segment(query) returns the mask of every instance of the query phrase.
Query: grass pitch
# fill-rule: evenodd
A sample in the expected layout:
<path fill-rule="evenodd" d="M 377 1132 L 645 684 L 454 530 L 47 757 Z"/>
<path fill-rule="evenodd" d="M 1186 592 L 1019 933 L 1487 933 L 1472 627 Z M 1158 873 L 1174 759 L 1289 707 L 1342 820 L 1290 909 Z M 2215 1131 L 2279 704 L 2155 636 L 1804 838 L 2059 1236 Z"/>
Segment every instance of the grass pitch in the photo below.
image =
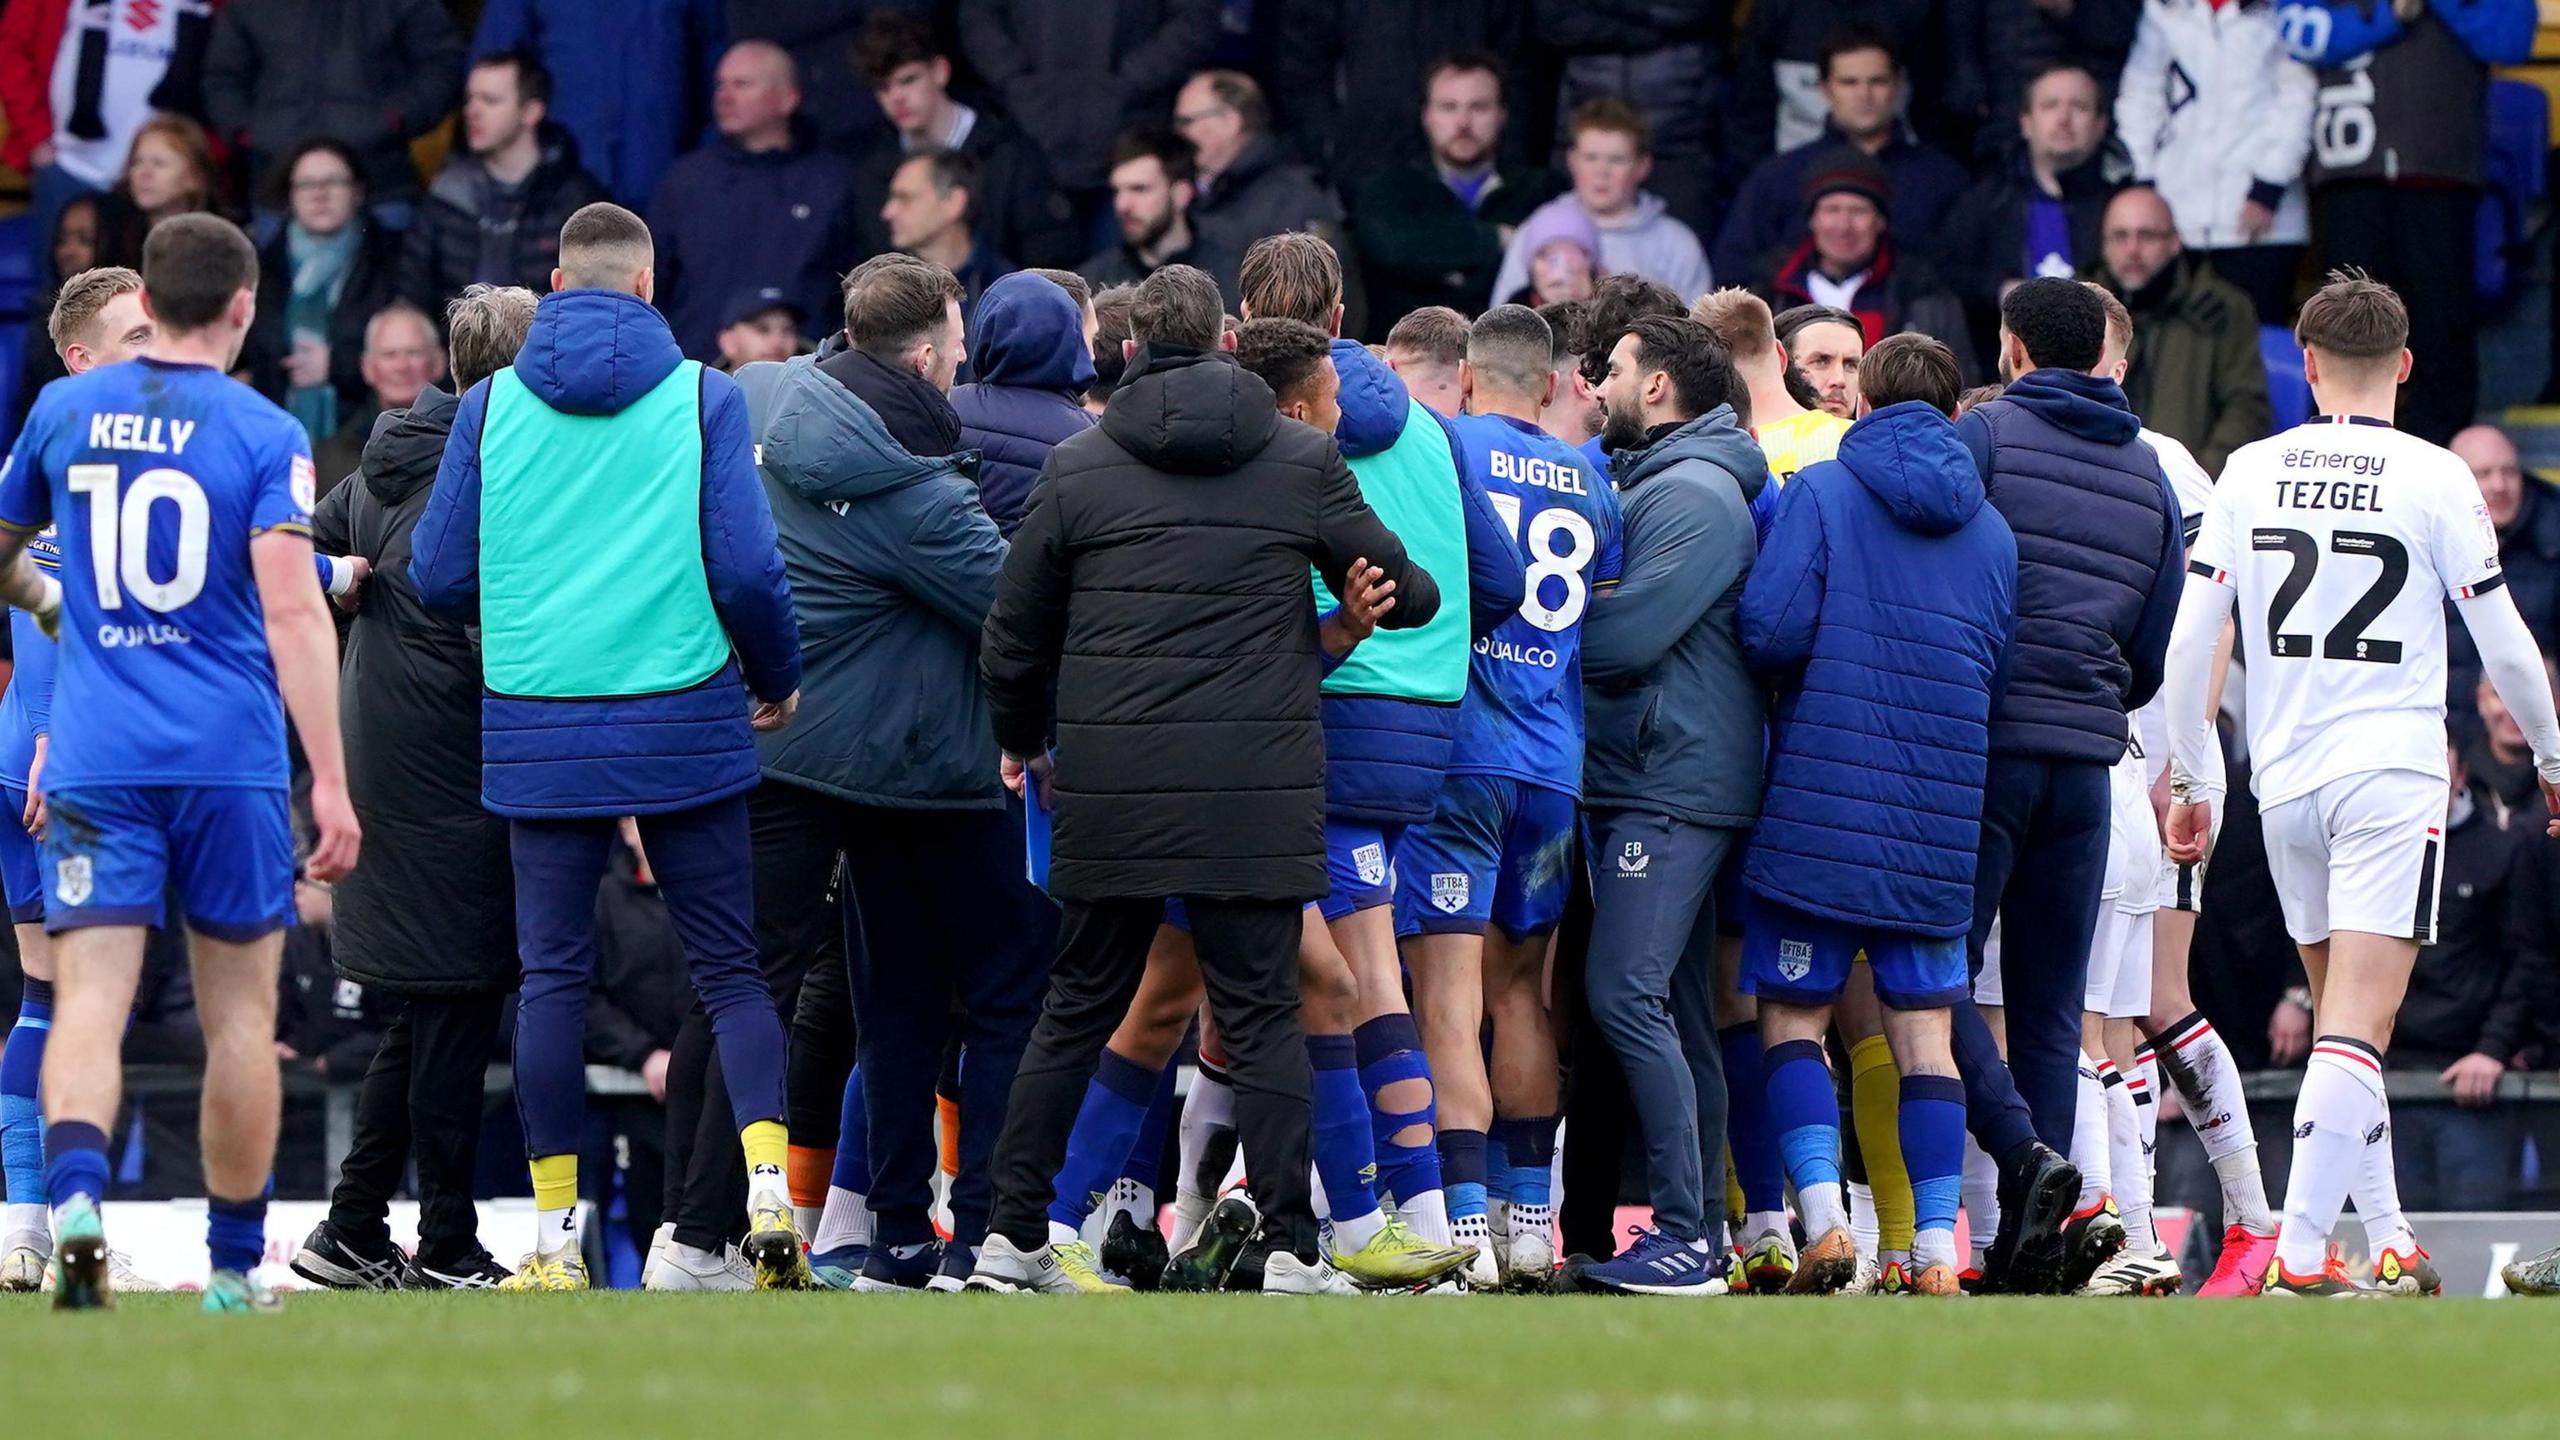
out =
<path fill-rule="evenodd" d="M 2450 1302 L 1663 1300 L 1522 1297 L 1295 1300 L 1259 1297 L 673 1296 L 603 1293 L 574 1297 L 296 1295 L 278 1317 L 202 1317 L 192 1296 L 127 1298 L 112 1315 L 54 1315 L 40 1301 L 0 1306 L 12 1431 L 182 1438 L 261 1436 L 609 1437 L 834 1434 L 905 1437 L 1210 1435 L 1471 1440 L 1477 1436 L 1929 1437 L 2461 1437 L 2549 1436 L 2560 1428 L 2550 1385 L 2560 1306 Z"/>

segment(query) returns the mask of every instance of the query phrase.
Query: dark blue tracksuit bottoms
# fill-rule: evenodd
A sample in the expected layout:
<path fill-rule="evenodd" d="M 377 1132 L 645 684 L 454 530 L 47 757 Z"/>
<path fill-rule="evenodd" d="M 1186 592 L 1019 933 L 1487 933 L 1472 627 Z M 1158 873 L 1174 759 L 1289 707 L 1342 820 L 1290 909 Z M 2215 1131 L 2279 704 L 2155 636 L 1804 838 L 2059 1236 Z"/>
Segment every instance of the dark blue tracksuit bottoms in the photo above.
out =
<path fill-rule="evenodd" d="M 513 1057 L 517 1102 L 530 1157 L 578 1153 L 582 1136 L 585 1102 L 584 1037 L 589 991 L 596 967 L 595 926 L 598 888 L 618 839 L 613 818 L 511 821 L 510 835 L 523 980 Z M 694 988 L 709 1014 L 737 1126 L 784 1117 L 785 1036 L 758 961 L 753 925 L 752 873 L 746 798 L 741 795 L 688 810 L 638 817 L 641 840 L 680 941 Z"/>
<path fill-rule="evenodd" d="M 1992 921 L 2002 919 L 2002 982 L 2008 1045 L 2005 1065 L 1982 1017 L 1969 1000 L 1954 1007 L 1954 1050 L 1966 1088 L 1968 1126 L 1985 1152 L 2006 1164 L 2032 1138 L 2068 1155 L 2074 1126 L 2080 1034 L 2090 948 L 2104 884 L 2111 816 L 2109 767 L 2097 763 L 1994 754 L 1989 761 L 1975 883 L 1975 921 L 1968 944 L 1971 968 L 1978 975 Z"/>

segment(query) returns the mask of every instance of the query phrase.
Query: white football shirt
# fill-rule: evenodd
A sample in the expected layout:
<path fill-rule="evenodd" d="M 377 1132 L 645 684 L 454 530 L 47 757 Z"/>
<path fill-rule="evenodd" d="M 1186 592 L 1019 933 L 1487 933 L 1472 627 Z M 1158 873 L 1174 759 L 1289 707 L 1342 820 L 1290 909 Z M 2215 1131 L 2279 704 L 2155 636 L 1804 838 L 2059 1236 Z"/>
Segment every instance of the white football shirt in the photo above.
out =
<path fill-rule="evenodd" d="M 2212 481 L 2182 442 L 2144 427 L 2137 437 L 2154 450 L 2179 506 L 2185 546 L 2193 548 L 2212 493 Z M 2133 714 L 2131 721 L 2134 747 L 2144 757 L 2144 783 L 2154 782 L 2169 765 L 2170 750 L 2165 689 Z"/>
<path fill-rule="evenodd" d="M 2263 808 L 2300 796 L 2340 777 L 2397 769 L 2447 778 L 2444 706 L 2447 666 L 2443 598 L 2464 598 L 2502 585 L 2495 531 L 2468 467 L 2450 452 L 2365 417 L 2323 417 L 2237 451 L 2225 466 L 2190 557 L 2190 570 L 2234 589 L 2255 791 Z"/>

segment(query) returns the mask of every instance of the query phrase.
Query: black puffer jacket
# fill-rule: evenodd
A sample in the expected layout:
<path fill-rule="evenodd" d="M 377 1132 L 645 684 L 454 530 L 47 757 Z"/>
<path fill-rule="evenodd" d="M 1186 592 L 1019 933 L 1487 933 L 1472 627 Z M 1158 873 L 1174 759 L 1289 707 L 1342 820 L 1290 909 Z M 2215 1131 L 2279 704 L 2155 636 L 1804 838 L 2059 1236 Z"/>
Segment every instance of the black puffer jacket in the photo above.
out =
<path fill-rule="evenodd" d="M 411 534 L 427 503 L 458 404 L 454 395 L 430 388 L 409 408 L 378 419 L 358 477 L 333 489 L 314 515 L 315 544 L 324 553 L 362 555 L 374 566 L 348 641 L 342 676 L 341 714 L 351 795 L 366 836 L 363 864 L 337 887 L 333 939 L 337 969 L 351 980 L 403 994 L 445 994 L 514 987 L 518 978 L 507 824 L 483 809 L 480 798 L 482 669 L 474 639 L 459 621 L 424 607 L 410 577 Z"/>
<path fill-rule="evenodd" d="M 1423 625 L 1438 611 L 1439 589 L 1367 506 L 1330 436 L 1278 415 L 1269 387 L 1224 355 L 1164 347 L 1139 351 L 1099 425 L 1056 446 L 1017 533 L 982 640 L 982 664 L 998 743 L 1015 755 L 1042 748 L 1055 681 L 1058 755 L 1050 892 L 1063 901 L 1172 896 L 1304 901 L 1323 894 L 1324 737 L 1320 726 L 1317 618 L 1306 573 L 1311 562 L 1333 586 L 1353 559 L 1365 556 L 1397 584 L 1390 626 Z"/>

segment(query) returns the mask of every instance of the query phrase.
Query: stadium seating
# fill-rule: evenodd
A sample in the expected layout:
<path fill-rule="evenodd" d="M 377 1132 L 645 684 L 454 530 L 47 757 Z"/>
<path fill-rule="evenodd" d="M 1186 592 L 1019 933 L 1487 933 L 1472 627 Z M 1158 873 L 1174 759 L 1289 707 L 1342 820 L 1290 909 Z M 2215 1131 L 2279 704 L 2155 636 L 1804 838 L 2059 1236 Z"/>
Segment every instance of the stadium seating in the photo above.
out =
<path fill-rule="evenodd" d="M 2301 353 L 2289 328 L 2281 325 L 2261 325 L 2260 330 L 2260 348 L 2267 372 L 2273 411 L 2273 425 L 2270 433 L 2279 433 L 2300 424 L 2310 416 L 2313 406 L 2312 392 L 2305 377 Z"/>

